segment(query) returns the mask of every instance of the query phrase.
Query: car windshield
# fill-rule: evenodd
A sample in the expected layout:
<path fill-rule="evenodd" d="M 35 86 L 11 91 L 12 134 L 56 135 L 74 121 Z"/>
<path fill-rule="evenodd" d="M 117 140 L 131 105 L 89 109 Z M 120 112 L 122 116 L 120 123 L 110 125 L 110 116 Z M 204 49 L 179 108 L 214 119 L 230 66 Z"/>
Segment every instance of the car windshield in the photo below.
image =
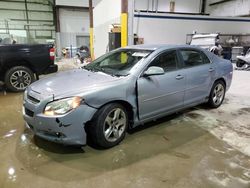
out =
<path fill-rule="evenodd" d="M 102 56 L 91 63 L 83 67 L 85 69 L 90 71 L 99 72 L 99 71 L 114 76 L 127 76 L 132 68 L 134 66 L 140 61 L 148 56 L 152 51 L 148 50 L 128 49 L 121 49 L 109 53 L 103 56 Z"/>

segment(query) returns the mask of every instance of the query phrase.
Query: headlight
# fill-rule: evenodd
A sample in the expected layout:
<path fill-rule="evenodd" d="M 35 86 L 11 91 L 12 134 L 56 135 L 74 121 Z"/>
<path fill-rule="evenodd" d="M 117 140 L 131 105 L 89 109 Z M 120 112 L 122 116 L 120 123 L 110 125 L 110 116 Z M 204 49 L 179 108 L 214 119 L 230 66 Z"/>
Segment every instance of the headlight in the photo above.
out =
<path fill-rule="evenodd" d="M 44 111 L 44 114 L 49 116 L 58 115 L 62 115 L 72 110 L 73 109 L 77 108 L 81 103 L 82 99 L 81 97 L 74 97 L 70 98 L 67 98 L 55 101 L 52 102 L 47 104 Z"/>

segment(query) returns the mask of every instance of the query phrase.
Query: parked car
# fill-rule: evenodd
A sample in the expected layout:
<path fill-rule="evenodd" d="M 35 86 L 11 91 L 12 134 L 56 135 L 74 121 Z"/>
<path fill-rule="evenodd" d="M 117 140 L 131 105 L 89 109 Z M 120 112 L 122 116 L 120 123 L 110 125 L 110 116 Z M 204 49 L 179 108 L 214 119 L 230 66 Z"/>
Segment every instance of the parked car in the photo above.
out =
<path fill-rule="evenodd" d="M 236 69 L 241 70 L 250 70 L 250 50 L 249 48 L 245 55 L 241 54 L 243 55 L 240 56 L 235 57 L 237 58 L 236 63 Z"/>
<path fill-rule="evenodd" d="M 3 81 L 8 89 L 15 92 L 22 91 L 29 85 L 37 79 L 39 75 L 44 74 L 52 73 L 57 71 L 57 65 L 54 64 L 54 57 L 55 51 L 52 44 L 47 44 L 25 45 L 23 44 L 11 44 L 9 45 L 0 45 L 0 81 Z"/>
<path fill-rule="evenodd" d="M 219 43 L 219 34 L 217 33 L 213 34 L 196 34 L 192 36 L 192 39 L 190 45 L 193 45 L 198 46 L 207 50 L 217 55 L 221 56 L 222 54 L 223 49 L 221 45 Z"/>
<path fill-rule="evenodd" d="M 215 47 L 215 43 L 218 37 L 218 34 L 214 33 L 216 34 L 195 34 L 193 35 L 191 40 L 190 45 L 195 45 L 205 49 L 209 51 L 210 51 L 210 50 L 214 45 Z"/>
<path fill-rule="evenodd" d="M 91 139 L 98 145 L 105 148 L 113 147 L 122 141 L 128 128 L 132 128 L 141 124 L 202 103 L 208 103 L 211 107 L 216 108 L 222 104 L 225 94 L 231 84 L 233 69 L 230 61 L 222 59 L 206 50 L 196 47 L 186 45 L 182 46 L 156 45 L 140 45 L 117 49 L 100 57 L 93 62 L 82 68 L 56 74 L 54 76 L 42 79 L 34 83 L 27 88 L 24 95 L 23 116 L 29 127 L 33 130 L 34 134 L 47 140 L 64 144 L 73 145 L 85 145 L 87 136 Z"/>

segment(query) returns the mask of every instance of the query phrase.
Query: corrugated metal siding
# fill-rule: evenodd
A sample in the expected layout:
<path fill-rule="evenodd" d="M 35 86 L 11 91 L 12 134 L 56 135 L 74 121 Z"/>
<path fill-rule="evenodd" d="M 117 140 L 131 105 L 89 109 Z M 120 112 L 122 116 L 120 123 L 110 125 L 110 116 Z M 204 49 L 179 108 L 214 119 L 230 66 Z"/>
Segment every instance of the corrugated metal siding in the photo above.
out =
<path fill-rule="evenodd" d="M 0 38 L 10 37 L 16 39 L 18 43 L 44 43 L 50 39 L 55 39 L 55 28 L 54 21 L 53 4 L 51 0 L 27 0 L 27 9 L 26 11 L 25 0 L 17 0 L 13 1 L 9 0 L 0 0 Z"/>

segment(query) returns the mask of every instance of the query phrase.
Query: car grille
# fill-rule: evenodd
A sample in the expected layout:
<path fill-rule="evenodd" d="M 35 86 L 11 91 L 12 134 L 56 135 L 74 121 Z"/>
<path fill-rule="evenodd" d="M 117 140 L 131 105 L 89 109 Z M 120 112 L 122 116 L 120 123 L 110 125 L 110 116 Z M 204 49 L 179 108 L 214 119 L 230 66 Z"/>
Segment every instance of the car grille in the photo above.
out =
<path fill-rule="evenodd" d="M 29 95 L 27 97 L 31 102 L 36 104 L 40 102 L 41 101 Z"/>
<path fill-rule="evenodd" d="M 31 117 L 35 116 L 34 115 L 34 112 L 26 108 L 25 109 L 25 114 Z"/>

